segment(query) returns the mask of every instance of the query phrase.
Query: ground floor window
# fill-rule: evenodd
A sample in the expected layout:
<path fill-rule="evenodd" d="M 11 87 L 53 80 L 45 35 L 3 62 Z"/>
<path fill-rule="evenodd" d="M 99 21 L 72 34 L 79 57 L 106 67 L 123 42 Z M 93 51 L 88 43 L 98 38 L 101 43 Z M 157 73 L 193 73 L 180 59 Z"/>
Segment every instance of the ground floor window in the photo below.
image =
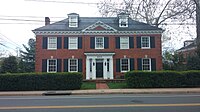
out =
<path fill-rule="evenodd" d="M 76 59 L 69 59 L 69 72 L 78 72 L 78 60 Z"/>
<path fill-rule="evenodd" d="M 147 58 L 143 58 L 145 59 L 142 59 L 142 70 L 151 71 L 151 59 Z"/>
<path fill-rule="evenodd" d="M 129 59 L 125 58 L 123 59 L 121 59 L 121 72 L 125 72 L 129 71 Z"/>
<path fill-rule="evenodd" d="M 57 60 L 55 59 L 48 59 L 47 64 L 47 72 L 57 72 Z"/>

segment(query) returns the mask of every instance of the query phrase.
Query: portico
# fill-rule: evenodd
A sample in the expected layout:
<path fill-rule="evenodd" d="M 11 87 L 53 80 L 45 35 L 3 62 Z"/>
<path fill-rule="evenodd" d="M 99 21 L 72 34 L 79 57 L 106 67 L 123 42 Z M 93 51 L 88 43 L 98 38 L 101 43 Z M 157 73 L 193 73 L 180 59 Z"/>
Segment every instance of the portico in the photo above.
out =
<path fill-rule="evenodd" d="M 84 53 L 86 56 L 86 79 L 95 79 L 99 78 L 104 79 L 113 79 L 113 55 L 116 53 Z"/>

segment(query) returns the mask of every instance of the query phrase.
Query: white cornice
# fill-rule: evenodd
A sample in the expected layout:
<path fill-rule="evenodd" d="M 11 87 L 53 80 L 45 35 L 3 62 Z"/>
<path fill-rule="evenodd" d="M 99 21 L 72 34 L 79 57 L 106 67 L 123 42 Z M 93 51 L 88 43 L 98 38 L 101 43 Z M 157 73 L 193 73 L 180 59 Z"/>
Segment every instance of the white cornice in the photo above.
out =
<path fill-rule="evenodd" d="M 142 34 L 162 34 L 163 31 L 161 30 L 152 30 L 154 31 L 148 30 L 150 31 L 89 31 L 85 32 L 79 31 L 32 31 L 36 34 L 34 35 L 127 35 Z"/>
<path fill-rule="evenodd" d="M 87 56 L 112 56 L 116 54 L 114 53 L 100 53 L 96 52 L 98 53 L 83 53 Z"/>

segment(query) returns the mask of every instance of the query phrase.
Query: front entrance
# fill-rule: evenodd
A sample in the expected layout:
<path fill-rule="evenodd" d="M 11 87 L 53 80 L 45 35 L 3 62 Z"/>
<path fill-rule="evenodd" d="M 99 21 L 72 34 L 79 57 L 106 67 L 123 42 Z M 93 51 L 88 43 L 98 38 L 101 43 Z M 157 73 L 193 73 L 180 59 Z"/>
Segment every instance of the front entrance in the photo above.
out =
<path fill-rule="evenodd" d="M 96 77 L 99 78 L 103 78 L 103 59 L 96 59 Z"/>

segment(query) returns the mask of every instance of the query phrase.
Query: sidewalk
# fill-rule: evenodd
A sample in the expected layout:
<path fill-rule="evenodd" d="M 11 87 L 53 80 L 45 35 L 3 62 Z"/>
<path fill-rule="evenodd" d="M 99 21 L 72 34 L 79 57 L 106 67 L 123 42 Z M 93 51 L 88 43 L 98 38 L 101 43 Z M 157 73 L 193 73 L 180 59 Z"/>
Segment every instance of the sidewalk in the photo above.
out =
<path fill-rule="evenodd" d="M 76 90 L 58 91 L 16 91 L 4 92 L 0 92 L 0 96 L 34 96 L 51 95 L 88 95 L 105 94 L 175 94 L 180 93 L 178 94 L 195 93 L 200 93 L 200 88 L 157 88 L 155 89 L 105 89 L 87 90 Z"/>

